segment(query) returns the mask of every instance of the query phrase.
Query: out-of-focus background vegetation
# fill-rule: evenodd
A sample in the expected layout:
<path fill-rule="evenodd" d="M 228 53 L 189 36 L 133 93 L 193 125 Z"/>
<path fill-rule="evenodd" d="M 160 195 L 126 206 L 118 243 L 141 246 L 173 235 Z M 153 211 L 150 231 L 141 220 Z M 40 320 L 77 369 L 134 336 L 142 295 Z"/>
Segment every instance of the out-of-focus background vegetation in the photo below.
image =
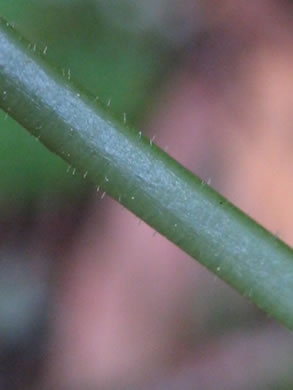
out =
<path fill-rule="evenodd" d="M 0 389 L 64 389 L 69 390 L 102 389 L 164 390 L 175 389 L 293 389 L 293 339 L 291 333 L 282 328 L 241 298 L 161 237 L 99 192 L 70 167 L 47 150 L 4 113 L 0 114 Z M 115 117 L 131 126 L 139 127 L 180 161 L 289 243 L 293 243 L 292 172 L 293 34 L 293 6 L 290 1 L 261 0 L 252 4 L 243 0 L 208 1 L 190 0 L 15 0 L 0 2 L 0 14 L 27 38 L 59 72 L 97 97 Z"/>

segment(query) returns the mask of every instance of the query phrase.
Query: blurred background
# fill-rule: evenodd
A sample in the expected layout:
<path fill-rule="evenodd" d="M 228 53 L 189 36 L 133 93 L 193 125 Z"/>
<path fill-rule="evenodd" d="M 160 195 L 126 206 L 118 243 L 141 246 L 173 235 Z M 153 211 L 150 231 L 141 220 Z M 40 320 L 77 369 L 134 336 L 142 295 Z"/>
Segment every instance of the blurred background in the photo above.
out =
<path fill-rule="evenodd" d="M 95 188 L 44 147 L 4 113 L 0 114 L 0 389 L 87 390 L 198 390 L 293 389 L 293 334 L 269 318 L 169 242 Z M 113 116 L 140 129 L 174 157 L 289 244 L 293 245 L 293 1 L 258 0 L 252 3 L 242 0 L 51 0 L 15 0 L 0 2 L 0 13 L 40 50 L 49 62 L 65 76 L 84 86 L 108 107 Z"/>

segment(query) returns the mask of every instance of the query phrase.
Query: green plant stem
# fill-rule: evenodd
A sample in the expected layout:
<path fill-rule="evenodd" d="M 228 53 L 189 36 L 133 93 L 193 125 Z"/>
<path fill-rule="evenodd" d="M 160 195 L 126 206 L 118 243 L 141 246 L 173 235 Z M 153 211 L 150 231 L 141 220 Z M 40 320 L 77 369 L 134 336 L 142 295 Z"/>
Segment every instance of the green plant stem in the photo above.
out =
<path fill-rule="evenodd" d="M 109 117 L 106 111 L 87 93 L 76 88 L 67 80 L 46 64 L 43 58 L 6 23 L 3 19 L 0 23 L 0 106 L 53 152 L 61 157 L 119 202 L 145 221 L 155 229 L 204 265 L 268 313 L 293 330 L 293 254 L 289 247 L 263 228 L 156 146 L 139 132 L 128 128 Z"/>

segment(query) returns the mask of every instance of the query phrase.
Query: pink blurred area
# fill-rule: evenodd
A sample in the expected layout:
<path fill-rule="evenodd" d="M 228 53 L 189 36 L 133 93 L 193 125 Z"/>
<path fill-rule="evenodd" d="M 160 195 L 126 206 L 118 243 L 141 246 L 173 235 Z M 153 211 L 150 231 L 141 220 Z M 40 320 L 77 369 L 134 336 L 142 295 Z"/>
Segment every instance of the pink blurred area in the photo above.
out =
<path fill-rule="evenodd" d="M 288 345 L 293 346 L 292 337 L 169 242 L 110 199 L 94 194 L 86 222 L 68 255 L 59 275 L 56 315 L 51 343 L 51 352 L 45 376 L 52 387 L 71 389 L 231 389 L 267 388 L 272 373 L 287 375 L 286 367 L 290 354 Z M 155 107 L 143 125 L 144 130 L 163 148 L 167 146 L 170 154 L 206 181 L 270 230 L 292 245 L 293 241 L 293 153 L 293 109 L 293 5 L 285 1 L 259 0 L 253 3 L 241 0 L 211 1 L 202 2 L 204 26 L 200 43 L 187 48 L 179 65 L 171 75 L 156 100 Z M 278 371 L 274 355 L 279 357 L 284 367 Z"/>

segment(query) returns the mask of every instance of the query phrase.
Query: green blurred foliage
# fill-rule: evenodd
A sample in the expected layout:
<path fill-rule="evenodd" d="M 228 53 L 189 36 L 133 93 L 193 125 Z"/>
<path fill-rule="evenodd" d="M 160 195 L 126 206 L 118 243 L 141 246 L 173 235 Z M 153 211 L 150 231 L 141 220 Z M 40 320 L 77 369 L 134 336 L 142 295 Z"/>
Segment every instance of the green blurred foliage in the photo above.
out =
<path fill-rule="evenodd" d="M 28 2 L 23 0 L 11 0 L 0 3 L 0 15 L 7 19 L 19 31 L 42 51 L 45 49 L 47 60 L 58 68 L 64 74 L 96 96 L 106 105 L 111 102 L 109 109 L 113 115 L 121 120 L 126 114 L 127 122 L 132 125 L 138 124 L 158 84 L 159 76 L 168 62 L 168 50 L 162 39 L 154 34 L 129 31 L 105 17 L 105 13 L 99 10 L 99 5 L 95 0 L 47 1 L 32 0 Z M 67 165 L 57 157 L 51 154 L 16 123 L 1 112 L 0 117 L 0 202 L 26 202 L 46 193 L 82 192 L 87 187 L 78 175 L 73 176 L 67 173 Z"/>

